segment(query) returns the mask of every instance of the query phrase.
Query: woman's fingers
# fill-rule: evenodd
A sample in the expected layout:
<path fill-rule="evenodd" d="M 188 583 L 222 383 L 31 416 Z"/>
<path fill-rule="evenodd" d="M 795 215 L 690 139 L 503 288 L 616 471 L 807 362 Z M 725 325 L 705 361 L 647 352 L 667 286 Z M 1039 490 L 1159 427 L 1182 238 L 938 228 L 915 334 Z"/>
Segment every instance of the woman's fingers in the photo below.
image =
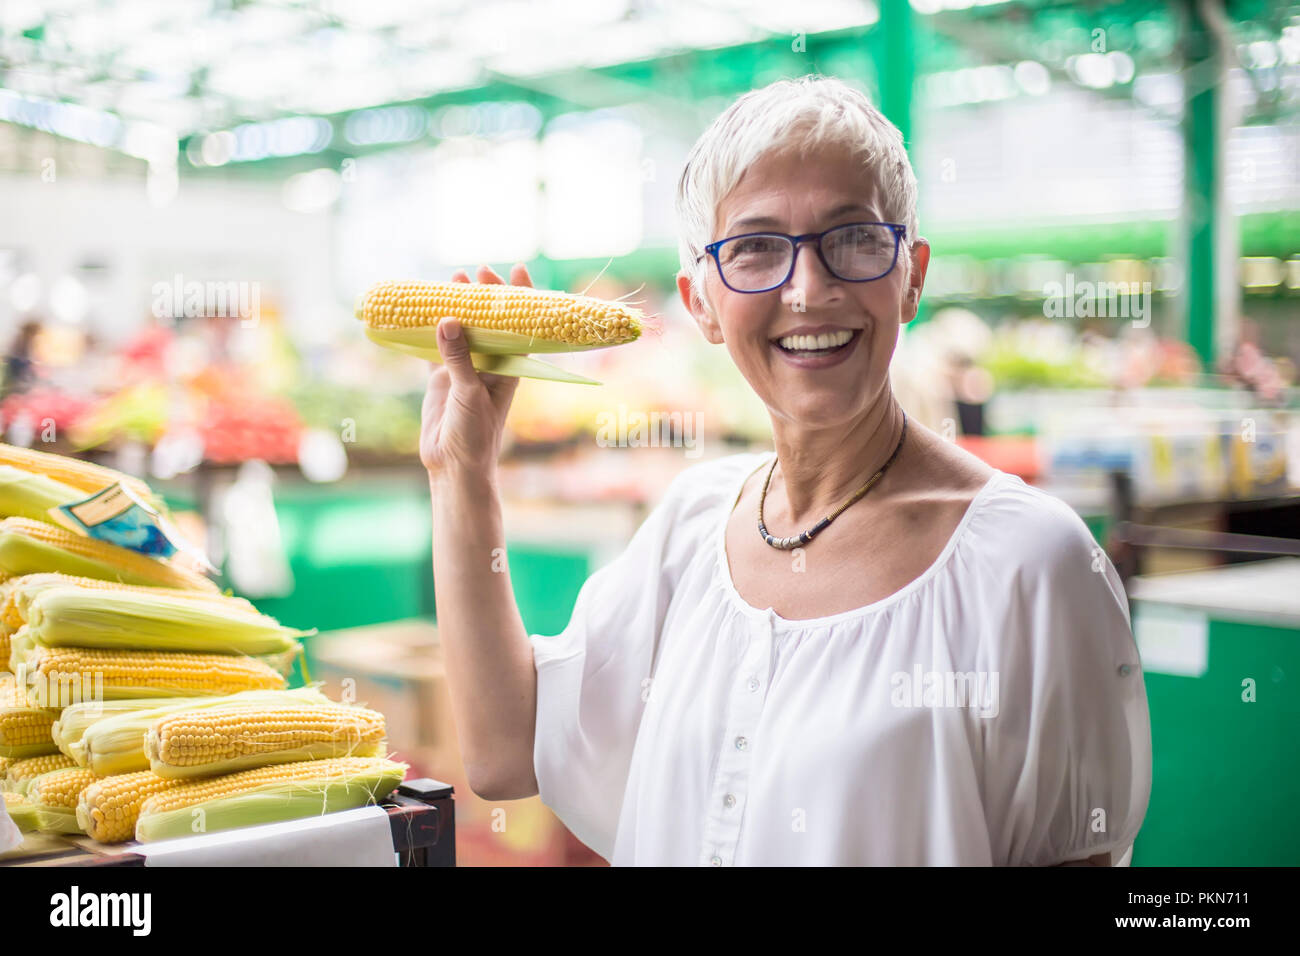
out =
<path fill-rule="evenodd" d="M 516 377 L 481 373 L 474 369 L 462 334 L 456 339 L 444 340 L 444 331 L 460 330 L 460 323 L 447 318 L 439 324 L 438 345 L 448 372 L 447 381 L 440 384 L 447 389 L 453 384 L 475 382 L 487 387 L 494 405 L 503 412 L 508 406 L 519 381 Z M 509 271 L 511 285 L 533 287 L 526 265 L 516 262 Z M 488 265 L 480 265 L 476 271 L 475 281 L 482 284 L 506 284 L 501 276 Z M 471 282 L 466 270 L 458 270 L 453 273 L 451 281 L 460 282 Z"/>
<path fill-rule="evenodd" d="M 450 377 L 453 386 L 474 387 L 481 385 L 477 373 L 472 364 L 467 343 L 458 318 L 448 317 L 439 322 L 437 329 L 438 348 Z"/>
<path fill-rule="evenodd" d="M 532 286 L 532 282 L 526 266 L 521 263 L 517 263 L 510 269 L 510 284 L 518 286 Z"/>
<path fill-rule="evenodd" d="M 492 269 L 485 265 L 481 265 L 477 271 L 477 282 L 487 284 L 504 284 L 504 280 Z"/>

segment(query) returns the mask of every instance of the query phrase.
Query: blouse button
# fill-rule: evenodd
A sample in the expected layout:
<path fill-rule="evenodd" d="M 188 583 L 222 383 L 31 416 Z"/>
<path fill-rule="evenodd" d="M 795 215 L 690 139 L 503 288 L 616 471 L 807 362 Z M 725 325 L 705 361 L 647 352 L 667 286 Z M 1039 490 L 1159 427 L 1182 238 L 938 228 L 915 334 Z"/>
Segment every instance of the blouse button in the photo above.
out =
<path fill-rule="evenodd" d="M 713 866 L 722 866 L 722 859 L 716 855 L 711 858 L 710 863 Z"/>
<path fill-rule="evenodd" d="M 1121 677 L 1126 677 L 1130 674 L 1131 670 L 1131 666 L 1127 664 L 1123 664 L 1118 668 L 1118 672 Z"/>
<path fill-rule="evenodd" d="M 737 750 L 743 751 L 747 749 L 748 743 L 747 739 L 743 736 L 738 736 L 735 740 L 735 746 Z"/>
<path fill-rule="evenodd" d="M 749 691 L 756 692 L 759 688 L 759 680 L 755 677 L 751 676 L 749 679 L 747 684 Z"/>
<path fill-rule="evenodd" d="M 733 794 L 727 793 L 723 800 L 724 806 L 729 809 L 734 807 L 736 803 L 736 799 Z"/>

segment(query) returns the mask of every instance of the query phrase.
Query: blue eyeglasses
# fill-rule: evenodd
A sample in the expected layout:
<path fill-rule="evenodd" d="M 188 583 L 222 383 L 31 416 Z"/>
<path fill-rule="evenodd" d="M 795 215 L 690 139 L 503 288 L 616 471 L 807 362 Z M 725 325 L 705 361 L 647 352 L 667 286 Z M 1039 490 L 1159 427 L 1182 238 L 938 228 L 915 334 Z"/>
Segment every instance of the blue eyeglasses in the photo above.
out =
<path fill-rule="evenodd" d="M 758 293 L 776 289 L 788 282 L 793 274 L 800 244 L 807 242 L 814 243 L 820 260 L 831 275 L 843 281 L 860 282 L 876 280 L 888 274 L 896 264 L 900 243 L 905 238 L 906 226 L 893 223 L 867 222 L 842 225 L 822 232 L 796 236 L 772 232 L 749 233 L 722 239 L 704 246 L 705 253 L 713 258 L 723 283 L 731 290 L 742 293 Z"/>

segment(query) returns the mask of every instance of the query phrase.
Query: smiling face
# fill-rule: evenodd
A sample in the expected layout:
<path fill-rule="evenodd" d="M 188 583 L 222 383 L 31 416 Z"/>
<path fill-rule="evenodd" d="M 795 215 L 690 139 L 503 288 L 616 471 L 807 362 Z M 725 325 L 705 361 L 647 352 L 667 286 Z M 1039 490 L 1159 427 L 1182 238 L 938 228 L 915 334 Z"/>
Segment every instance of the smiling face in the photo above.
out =
<path fill-rule="evenodd" d="M 713 261 L 705 261 L 704 293 L 712 308 L 704 305 L 685 276 L 679 277 L 679 291 L 710 343 L 725 344 L 738 367 L 777 421 L 804 428 L 847 426 L 865 413 L 888 386 L 888 371 L 901 323 L 915 317 L 928 260 L 928 246 L 923 241 L 901 243 L 898 261 L 885 277 L 857 283 L 838 279 L 826 269 L 811 242 L 800 245 L 794 272 L 784 285 L 767 292 L 749 294 L 732 291 L 722 281 Z M 852 223 L 888 221 L 878 183 L 861 161 L 845 148 L 831 148 L 806 157 L 792 151 L 769 154 L 756 161 L 716 209 L 714 240 L 763 230 L 801 236 Z"/>

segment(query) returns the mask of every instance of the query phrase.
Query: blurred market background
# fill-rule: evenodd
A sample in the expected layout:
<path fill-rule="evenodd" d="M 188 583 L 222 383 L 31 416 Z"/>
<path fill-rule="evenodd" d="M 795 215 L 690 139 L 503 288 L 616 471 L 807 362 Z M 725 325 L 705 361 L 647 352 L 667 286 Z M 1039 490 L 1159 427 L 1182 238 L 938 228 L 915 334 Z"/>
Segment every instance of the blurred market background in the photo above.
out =
<path fill-rule="evenodd" d="M 556 360 L 607 384 L 592 388 L 524 380 L 514 401 L 503 471 L 511 572 L 530 633 L 560 632 L 586 575 L 617 553 L 675 472 L 703 459 L 768 445 L 769 420 L 721 348 L 708 346 L 676 300 L 673 192 L 688 146 L 736 95 L 781 77 L 829 73 L 862 87 L 904 133 L 920 183 L 920 224 L 935 253 L 919 319 L 903 331 L 894 376 L 908 413 L 999 467 L 1045 487 L 1077 509 L 1127 579 L 1151 705 L 1157 777 L 1134 865 L 1300 863 L 1300 780 L 1291 745 L 1300 715 L 1300 389 L 1300 6 L 1259 0 L 1096 2 L 929 0 L 331 0 L 133 0 L 129 2 L 6 0 L 0 6 L 0 337 L 6 349 L 0 419 L 6 441 L 95 459 L 151 478 L 222 570 L 224 583 L 291 625 L 322 629 L 307 645 L 312 673 L 388 714 L 391 744 L 414 770 L 456 784 L 460 863 L 598 863 L 535 798 L 494 808 L 465 786 L 437 657 L 427 487 L 416 453 L 425 364 L 370 345 L 352 315 L 354 297 L 376 279 L 448 277 L 455 268 L 526 261 L 538 286 L 630 298 L 661 319 L 663 331 L 628 347 Z"/>

